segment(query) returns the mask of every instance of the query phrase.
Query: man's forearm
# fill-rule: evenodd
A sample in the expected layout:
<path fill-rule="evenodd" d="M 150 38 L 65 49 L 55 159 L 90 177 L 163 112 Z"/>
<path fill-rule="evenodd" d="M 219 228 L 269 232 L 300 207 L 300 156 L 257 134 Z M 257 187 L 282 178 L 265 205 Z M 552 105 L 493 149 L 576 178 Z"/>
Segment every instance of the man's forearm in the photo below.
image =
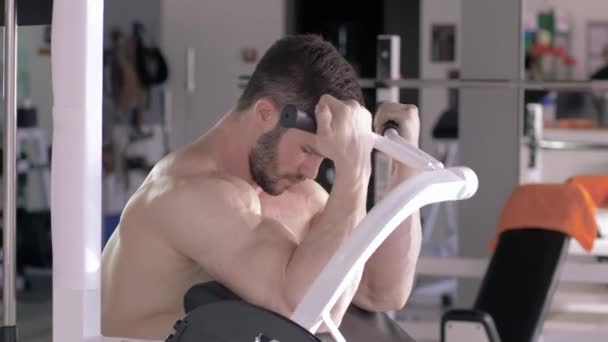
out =
<path fill-rule="evenodd" d="M 421 247 L 421 229 L 419 212 L 415 212 L 400 224 L 379 247 L 366 263 L 360 286 L 354 302 L 365 309 L 376 311 L 383 311 L 402 308 L 411 292 L 415 274 L 415 270 Z M 389 190 L 393 188 L 413 175 L 413 171 L 405 169 L 397 169 L 390 177 Z"/>
<path fill-rule="evenodd" d="M 314 280 L 325 266 L 341 244 L 366 215 L 366 203 L 369 174 L 360 175 L 338 174 L 324 209 L 313 221 L 305 238 L 296 249 L 287 267 L 286 274 L 286 286 L 288 299 L 293 307 L 297 305 Z"/>

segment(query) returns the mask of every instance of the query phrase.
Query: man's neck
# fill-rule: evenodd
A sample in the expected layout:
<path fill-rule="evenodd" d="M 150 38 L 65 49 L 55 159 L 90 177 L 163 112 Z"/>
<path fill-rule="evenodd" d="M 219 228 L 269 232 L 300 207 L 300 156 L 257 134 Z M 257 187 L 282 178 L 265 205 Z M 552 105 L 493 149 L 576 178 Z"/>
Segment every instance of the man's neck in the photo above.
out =
<path fill-rule="evenodd" d="M 245 119 L 239 119 L 234 117 L 229 113 L 220 123 L 211 129 L 205 138 L 205 143 L 212 152 L 213 158 L 215 160 L 218 172 L 242 179 L 254 187 L 256 191 L 260 189 L 253 180 L 250 172 L 249 161 L 249 154 L 254 142 L 250 135 L 247 124 Z"/>

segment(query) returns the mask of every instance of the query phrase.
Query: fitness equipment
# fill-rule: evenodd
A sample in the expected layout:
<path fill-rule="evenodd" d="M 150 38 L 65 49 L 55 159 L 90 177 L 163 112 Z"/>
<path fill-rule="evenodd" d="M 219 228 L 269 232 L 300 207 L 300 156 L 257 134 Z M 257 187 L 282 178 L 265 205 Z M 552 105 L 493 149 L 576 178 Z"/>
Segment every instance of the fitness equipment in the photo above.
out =
<path fill-rule="evenodd" d="M 185 310 L 188 314 L 184 320 L 177 322 L 175 335 L 167 341 L 187 341 L 191 337 L 197 341 L 213 329 L 226 338 L 226 332 L 235 328 L 232 322 L 247 319 L 245 323 L 248 327 L 248 332 L 244 337 L 240 334 L 246 329 L 238 328 L 238 336 L 230 335 L 230 341 L 251 341 L 251 336 L 256 336 L 262 327 L 269 327 L 274 330 L 281 327 L 285 327 L 290 331 L 297 331 L 289 335 L 288 341 L 292 341 L 298 336 L 304 336 L 306 341 L 311 337 L 315 341 L 334 341 L 330 334 L 323 334 L 315 336 L 298 325 L 284 317 L 273 314 L 265 310 L 243 303 L 241 299 L 218 282 L 211 282 L 193 286 L 186 294 L 184 298 L 184 304 Z M 379 313 L 369 312 L 351 305 L 347 310 L 342 320 L 340 329 L 348 341 L 402 342 L 414 341 L 399 325 L 385 313 Z M 222 303 L 234 306 L 234 302 L 241 303 L 236 305 L 248 306 L 261 314 L 253 313 L 257 322 L 251 327 L 250 314 L 240 315 L 233 309 L 227 308 Z M 222 315 L 226 311 L 232 311 L 227 321 L 217 320 L 218 309 Z M 265 337 L 272 336 L 281 341 L 280 335 L 270 330 L 264 330 Z M 187 336 L 181 334 L 185 329 L 189 329 Z M 208 305 L 216 302 L 213 307 Z M 214 324 L 207 324 L 208 320 Z M 214 318 L 206 318 L 210 315 Z"/>
<path fill-rule="evenodd" d="M 599 222 L 594 222 L 597 208 L 608 193 L 607 175 L 585 175 L 574 177 L 564 184 L 531 183 L 519 186 L 513 191 L 504 207 L 496 235 L 498 240 L 472 310 L 458 310 L 447 314 L 442 323 L 442 338 L 446 341 L 537 341 L 542 332 L 553 295 L 562 277 L 565 261 L 569 253 L 569 245 L 577 240 L 588 252 L 595 245 Z M 559 306 L 551 309 L 560 311 Z"/>
<path fill-rule="evenodd" d="M 532 227 L 504 232 L 500 235 L 498 244 L 483 278 L 482 284 L 472 309 L 468 310 L 452 310 L 445 313 L 441 323 L 441 342 L 468 341 L 472 342 L 529 341 L 536 341 L 541 331 L 546 312 L 550 305 L 552 296 L 559 281 L 559 272 L 567 254 L 570 237 L 562 232 Z"/>
<path fill-rule="evenodd" d="M 402 221 L 423 206 L 432 203 L 470 198 L 477 191 L 478 179 L 472 170 L 464 167 L 446 168 L 439 162 L 400 137 L 396 123 L 390 122 L 385 125 L 383 136 L 373 133 L 366 138 L 373 140 L 374 147 L 396 160 L 419 170 L 419 174 L 403 182 L 372 208 L 359 225 L 341 245 L 310 287 L 288 321 L 263 309 L 246 304 L 231 294 L 217 296 L 218 290 L 226 294 L 226 289 L 221 290 L 221 284 L 203 284 L 194 296 L 204 297 L 193 301 L 203 305 L 193 309 L 191 304 L 186 307 L 189 314 L 175 325 L 175 333 L 169 337 L 168 342 L 192 342 L 200 340 L 204 336 L 213 336 L 219 340 L 234 341 L 260 341 L 264 339 L 280 341 L 313 341 L 312 336 L 323 322 L 337 342 L 347 341 L 330 316 L 330 310 L 345 289 L 354 272 L 361 267 L 380 245 Z M 283 127 L 300 129 L 315 134 L 317 129 L 314 116 L 288 104 L 281 112 L 280 123 Z M 215 316 L 231 320 L 230 328 L 216 320 Z M 405 341 L 399 338 L 390 341 Z M 193 303 L 192 298 L 185 303 Z M 204 323 L 207 319 L 213 323 Z"/>
<path fill-rule="evenodd" d="M 101 86 L 102 55 L 101 34 L 103 9 L 101 1 L 55 0 L 54 7 L 52 47 L 55 127 L 54 131 L 52 189 L 60 189 L 52 192 L 54 272 L 53 279 L 54 303 L 62 303 L 54 306 L 53 340 L 64 342 L 97 341 L 125 341 L 99 336 L 100 306 L 99 275 L 100 249 L 100 208 L 101 161 L 100 154 L 101 128 L 101 95 L 98 91 Z M 308 320 L 318 321 L 326 307 L 334 304 L 328 299 L 335 299 L 334 293 L 340 293 L 343 286 L 344 274 L 348 273 L 352 265 L 360 262 L 406 217 L 421 206 L 432 201 L 453 200 L 472 195 L 476 188 L 476 178 L 470 170 L 458 168 L 421 172 L 418 176 L 403 184 L 383 199 L 383 205 L 379 205 L 366 219 L 367 224 L 361 227 L 337 253 L 345 253 L 345 258 L 335 260 L 312 286 L 297 314 Z M 84 143 L 76 145 L 72 143 L 75 138 L 81 138 Z M 71 184 L 66 190 L 64 184 Z M 333 272 L 338 269 L 343 273 Z"/>

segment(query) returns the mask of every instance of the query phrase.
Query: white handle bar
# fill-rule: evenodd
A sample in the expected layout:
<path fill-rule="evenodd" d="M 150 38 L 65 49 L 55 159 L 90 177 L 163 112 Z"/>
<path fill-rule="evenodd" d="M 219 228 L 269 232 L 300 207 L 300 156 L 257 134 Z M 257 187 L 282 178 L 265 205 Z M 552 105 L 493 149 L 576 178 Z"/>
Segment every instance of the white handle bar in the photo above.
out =
<path fill-rule="evenodd" d="M 438 202 L 468 199 L 476 193 L 478 186 L 478 179 L 474 171 L 466 167 L 444 168 L 442 164 L 403 139 L 395 132 L 389 130 L 384 137 L 374 133 L 371 136 L 377 149 L 386 153 L 392 158 L 422 171 L 403 182 L 390 192 L 378 203 L 372 209 L 342 244 L 312 284 L 292 315 L 291 319 L 313 333 L 317 330 L 322 321 L 326 323 L 335 339 L 339 341 L 346 341 L 330 318 L 329 312 L 347 286 L 354 273 L 361 267 L 388 236 L 409 216 L 425 205 Z"/>

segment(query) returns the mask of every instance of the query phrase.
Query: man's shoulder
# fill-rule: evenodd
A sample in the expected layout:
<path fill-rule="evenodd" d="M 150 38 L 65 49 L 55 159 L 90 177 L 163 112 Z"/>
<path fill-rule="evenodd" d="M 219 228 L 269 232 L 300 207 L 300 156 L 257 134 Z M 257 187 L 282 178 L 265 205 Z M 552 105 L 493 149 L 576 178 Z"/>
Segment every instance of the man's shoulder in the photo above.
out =
<path fill-rule="evenodd" d="M 201 175 L 187 178 L 179 181 L 179 183 L 172 191 L 169 195 L 172 197 L 180 197 L 189 200 L 197 199 L 218 201 L 225 200 L 230 200 L 247 199 L 256 195 L 253 187 L 243 180 L 239 178 L 216 173 L 208 173 Z"/>
<path fill-rule="evenodd" d="M 210 228 L 232 223 L 239 217 L 249 217 L 248 214 L 257 214 L 261 213 L 259 201 L 251 187 L 245 182 L 228 177 L 213 175 L 206 175 L 177 180 L 166 190 L 158 189 L 159 195 L 147 204 L 143 212 L 139 212 L 168 239 L 174 242 L 187 232 L 193 239 L 210 233 Z"/>

